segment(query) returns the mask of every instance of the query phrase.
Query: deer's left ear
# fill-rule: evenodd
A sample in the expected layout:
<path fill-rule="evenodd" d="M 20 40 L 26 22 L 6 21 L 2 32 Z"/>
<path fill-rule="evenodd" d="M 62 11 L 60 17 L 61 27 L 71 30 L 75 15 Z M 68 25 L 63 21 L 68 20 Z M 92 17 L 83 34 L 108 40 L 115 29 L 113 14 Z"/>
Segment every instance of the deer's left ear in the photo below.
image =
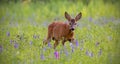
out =
<path fill-rule="evenodd" d="M 71 20 L 71 16 L 66 12 L 65 13 L 65 17 L 69 22 Z"/>
<path fill-rule="evenodd" d="M 80 12 L 75 18 L 76 22 L 77 21 L 82 17 L 82 13 Z"/>

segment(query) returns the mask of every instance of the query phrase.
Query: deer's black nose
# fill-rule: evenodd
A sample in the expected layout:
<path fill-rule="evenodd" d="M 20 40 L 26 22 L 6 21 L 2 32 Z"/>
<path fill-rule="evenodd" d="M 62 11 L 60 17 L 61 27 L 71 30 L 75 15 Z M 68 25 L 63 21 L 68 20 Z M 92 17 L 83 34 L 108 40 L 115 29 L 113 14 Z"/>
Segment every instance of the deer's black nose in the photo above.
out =
<path fill-rule="evenodd" d="M 74 31 L 74 28 L 71 28 L 72 31 Z"/>

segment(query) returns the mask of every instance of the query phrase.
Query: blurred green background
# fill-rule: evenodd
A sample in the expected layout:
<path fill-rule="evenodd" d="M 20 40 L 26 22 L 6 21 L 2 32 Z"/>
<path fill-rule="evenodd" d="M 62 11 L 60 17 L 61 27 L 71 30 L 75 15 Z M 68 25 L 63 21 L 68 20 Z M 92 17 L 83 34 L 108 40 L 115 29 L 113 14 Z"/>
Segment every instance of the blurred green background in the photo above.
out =
<path fill-rule="evenodd" d="M 0 0 L 0 64 L 74 64 L 120 64 L 120 51 L 119 53 L 120 47 L 120 6 L 120 0 Z M 68 21 L 64 18 L 64 14 L 66 10 L 73 18 L 80 12 L 82 12 L 82 18 L 78 21 L 78 25 L 75 31 L 75 37 L 79 43 L 79 46 L 73 50 L 75 51 L 71 53 L 71 49 L 68 41 L 65 45 L 67 50 L 64 50 L 64 48 L 60 43 L 57 49 L 60 54 L 60 59 L 56 60 L 54 56 L 54 52 L 53 48 L 49 48 L 46 44 L 46 48 L 42 48 L 42 41 L 46 38 L 47 34 L 47 27 L 51 22 L 59 20 L 60 20 L 64 22 Z M 51 46 L 53 46 L 54 42 L 55 41 L 51 41 Z"/>

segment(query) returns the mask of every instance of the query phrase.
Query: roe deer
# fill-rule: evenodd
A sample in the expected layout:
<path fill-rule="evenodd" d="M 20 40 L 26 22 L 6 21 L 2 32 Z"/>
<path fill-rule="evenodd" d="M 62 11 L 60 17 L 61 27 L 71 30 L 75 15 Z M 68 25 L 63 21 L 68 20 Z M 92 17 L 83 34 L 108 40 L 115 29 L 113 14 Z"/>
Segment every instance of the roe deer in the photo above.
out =
<path fill-rule="evenodd" d="M 43 41 L 43 44 L 46 44 L 51 41 L 51 39 L 55 41 L 54 45 L 54 49 L 55 49 L 57 45 L 58 45 L 60 40 L 62 40 L 62 44 L 64 47 L 64 43 L 67 41 L 69 41 L 73 43 L 75 42 L 74 35 L 74 30 L 77 23 L 76 22 L 81 18 L 82 14 L 81 11 L 75 18 L 71 18 L 71 17 L 66 11 L 65 13 L 65 17 L 68 21 L 68 23 L 60 22 L 54 22 L 50 24 L 49 24 L 48 28 L 48 32 L 47 39 Z"/>

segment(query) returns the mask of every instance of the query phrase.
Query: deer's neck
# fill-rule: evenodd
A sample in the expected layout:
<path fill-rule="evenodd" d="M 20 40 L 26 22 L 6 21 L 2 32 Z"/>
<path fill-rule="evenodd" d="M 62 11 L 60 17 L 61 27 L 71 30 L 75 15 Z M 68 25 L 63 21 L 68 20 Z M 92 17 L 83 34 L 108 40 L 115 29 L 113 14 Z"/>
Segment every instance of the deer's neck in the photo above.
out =
<path fill-rule="evenodd" d="M 74 31 L 71 31 L 69 27 L 69 24 L 65 24 L 65 30 L 66 36 L 70 35 L 74 33 Z"/>

